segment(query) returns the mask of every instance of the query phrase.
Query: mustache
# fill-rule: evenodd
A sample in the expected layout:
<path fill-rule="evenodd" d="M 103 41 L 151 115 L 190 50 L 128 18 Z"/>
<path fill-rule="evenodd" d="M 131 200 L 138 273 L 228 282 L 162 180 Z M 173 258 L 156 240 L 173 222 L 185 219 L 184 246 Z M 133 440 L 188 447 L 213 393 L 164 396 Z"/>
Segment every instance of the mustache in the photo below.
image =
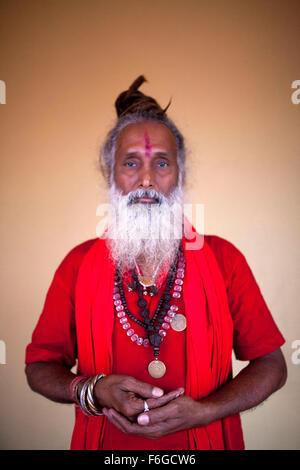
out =
<path fill-rule="evenodd" d="M 128 201 L 128 205 L 131 205 L 137 203 L 140 198 L 145 198 L 154 199 L 157 204 L 162 204 L 165 198 L 162 194 L 153 189 L 148 190 L 142 189 L 138 189 L 136 190 L 131 192 L 127 195 Z"/>

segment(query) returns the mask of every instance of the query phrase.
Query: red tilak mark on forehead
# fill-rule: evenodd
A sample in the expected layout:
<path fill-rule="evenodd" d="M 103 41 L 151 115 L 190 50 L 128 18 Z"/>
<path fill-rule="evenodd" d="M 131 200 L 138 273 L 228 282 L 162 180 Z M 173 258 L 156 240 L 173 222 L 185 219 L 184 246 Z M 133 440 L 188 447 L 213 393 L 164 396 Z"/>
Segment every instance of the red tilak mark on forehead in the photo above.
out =
<path fill-rule="evenodd" d="M 146 132 L 144 136 L 145 138 L 145 155 L 146 157 L 150 157 L 151 155 L 151 150 L 152 150 L 149 136 Z"/>

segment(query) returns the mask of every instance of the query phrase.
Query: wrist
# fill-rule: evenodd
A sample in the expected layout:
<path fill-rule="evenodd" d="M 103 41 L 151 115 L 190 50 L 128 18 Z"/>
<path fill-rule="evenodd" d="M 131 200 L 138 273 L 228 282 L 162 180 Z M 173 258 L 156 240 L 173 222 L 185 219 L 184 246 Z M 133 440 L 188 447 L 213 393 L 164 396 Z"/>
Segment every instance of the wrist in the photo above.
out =
<path fill-rule="evenodd" d="M 209 398 L 205 398 L 200 400 L 196 402 L 197 404 L 195 411 L 195 418 L 197 423 L 197 427 L 201 427 L 206 426 L 215 421 L 218 419 L 218 415 L 217 410 L 215 405 Z"/>
<path fill-rule="evenodd" d="M 107 378 L 104 374 L 100 381 L 97 381 L 97 382 L 94 388 L 94 397 L 95 405 L 100 408 L 102 409 L 103 408 L 107 405 L 106 400 L 105 400 L 103 391 L 104 389 L 104 385 L 107 379 Z"/>
<path fill-rule="evenodd" d="M 71 382 L 69 388 L 70 398 L 71 396 L 72 401 L 78 404 L 80 403 L 80 394 L 83 384 L 87 379 L 88 381 L 88 377 L 84 376 L 76 376 Z"/>
<path fill-rule="evenodd" d="M 88 416 L 98 416 L 102 415 L 102 406 L 95 402 L 95 388 L 97 384 L 101 381 L 105 374 L 100 374 L 90 377 L 80 376 L 76 377 L 70 384 L 70 394 L 73 400 L 81 409 L 84 414 Z"/>

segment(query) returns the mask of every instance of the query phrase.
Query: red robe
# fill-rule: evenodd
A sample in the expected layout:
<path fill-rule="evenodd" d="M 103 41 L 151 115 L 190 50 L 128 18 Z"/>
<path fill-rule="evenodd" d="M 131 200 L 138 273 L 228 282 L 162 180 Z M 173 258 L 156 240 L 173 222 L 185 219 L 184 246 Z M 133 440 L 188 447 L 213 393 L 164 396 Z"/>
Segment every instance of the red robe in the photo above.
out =
<path fill-rule="evenodd" d="M 41 319 L 34 335 L 32 343 L 28 346 L 26 363 L 36 360 L 54 360 L 53 355 L 61 348 L 60 358 L 64 357 L 64 363 L 72 362 L 72 344 L 76 343 L 78 350 L 78 364 L 79 372 L 85 375 L 93 375 L 100 372 L 131 375 L 140 380 L 158 385 L 166 391 L 182 386 L 186 388 L 186 393 L 196 399 L 200 399 L 212 393 L 231 378 L 231 356 L 234 340 L 248 336 L 238 324 L 235 332 L 223 277 L 213 252 L 206 241 L 202 249 L 195 251 L 185 250 L 186 265 L 183 296 L 180 300 L 180 313 L 185 313 L 187 320 L 187 328 L 185 332 L 169 331 L 161 346 L 160 357 L 167 366 L 167 372 L 162 379 L 152 379 L 147 372 L 147 364 L 153 359 L 151 347 L 147 349 L 132 342 L 121 327 L 113 309 L 112 297 L 114 266 L 110 261 L 104 241 L 99 239 L 93 242 L 81 262 L 76 284 L 75 299 L 75 317 L 68 323 L 69 337 L 65 334 L 65 343 L 51 348 L 42 345 L 44 332 L 43 323 L 48 322 L 48 338 L 58 333 L 51 330 L 53 319 L 45 320 L 45 315 Z M 239 449 L 244 447 L 239 415 L 223 419 L 203 428 L 179 432 L 155 441 L 133 436 L 126 436 L 118 430 L 103 417 L 88 418 L 77 408 L 71 449 L 80 449 Z M 251 344 L 251 340 L 240 345 L 240 359 L 249 359 L 270 352 L 280 346 L 284 341 L 261 299 L 260 306 L 264 327 L 258 326 L 260 338 L 264 330 L 269 342 L 262 344 Z M 134 308 L 136 300 L 134 293 L 126 294 L 129 309 L 135 314 Z M 152 300 L 150 309 L 153 314 L 160 294 Z M 136 324 L 134 328 L 138 334 L 144 334 Z"/>

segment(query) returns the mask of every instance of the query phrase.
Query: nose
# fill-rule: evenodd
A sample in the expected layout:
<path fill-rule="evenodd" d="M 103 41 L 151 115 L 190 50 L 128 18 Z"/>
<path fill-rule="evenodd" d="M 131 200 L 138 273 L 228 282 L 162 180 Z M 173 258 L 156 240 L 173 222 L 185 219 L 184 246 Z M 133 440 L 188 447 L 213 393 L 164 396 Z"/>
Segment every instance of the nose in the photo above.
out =
<path fill-rule="evenodd" d="M 153 175 L 151 169 L 152 168 L 143 167 L 143 169 L 141 169 L 139 187 L 145 189 L 152 188 L 153 186 L 154 181 L 153 180 Z"/>

